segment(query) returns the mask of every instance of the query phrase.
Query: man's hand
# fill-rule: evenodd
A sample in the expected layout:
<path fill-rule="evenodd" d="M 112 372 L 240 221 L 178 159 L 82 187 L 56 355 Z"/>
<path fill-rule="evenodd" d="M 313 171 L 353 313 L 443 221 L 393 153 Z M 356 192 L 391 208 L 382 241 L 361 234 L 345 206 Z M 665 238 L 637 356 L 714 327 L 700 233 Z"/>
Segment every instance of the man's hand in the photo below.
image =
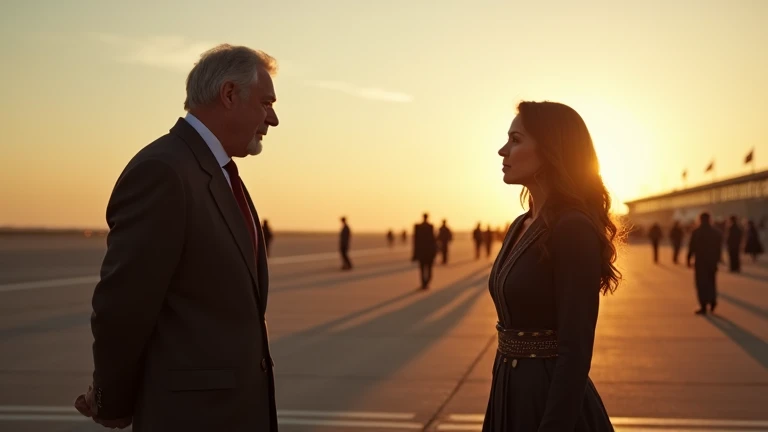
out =
<path fill-rule="evenodd" d="M 98 408 L 95 399 L 92 386 L 90 386 L 87 392 L 78 396 L 74 404 L 75 408 L 83 415 L 92 419 L 98 424 L 111 429 L 123 429 L 131 425 L 132 421 L 131 417 L 120 419 L 111 419 L 113 420 L 102 419 L 98 417 Z"/>

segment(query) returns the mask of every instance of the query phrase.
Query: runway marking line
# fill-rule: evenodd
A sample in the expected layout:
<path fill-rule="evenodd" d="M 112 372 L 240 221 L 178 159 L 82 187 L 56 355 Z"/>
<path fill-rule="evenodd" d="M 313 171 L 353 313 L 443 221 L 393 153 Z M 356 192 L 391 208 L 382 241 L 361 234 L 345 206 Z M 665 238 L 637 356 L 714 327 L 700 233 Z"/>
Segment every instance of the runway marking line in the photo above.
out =
<path fill-rule="evenodd" d="M 289 410 L 278 410 L 279 424 L 289 426 L 322 426 L 348 428 L 407 430 L 423 430 L 424 424 L 415 420 L 416 413 L 355 411 Z M 618 432 L 636 432 L 650 429 L 656 432 L 752 432 L 768 430 L 768 420 L 687 419 L 676 418 L 612 417 L 611 421 Z M 81 415 L 72 407 L 64 406 L 0 405 L 0 421 L 33 422 L 71 422 L 90 421 Z M 481 431 L 484 414 L 450 414 L 437 424 L 435 431 Z"/>

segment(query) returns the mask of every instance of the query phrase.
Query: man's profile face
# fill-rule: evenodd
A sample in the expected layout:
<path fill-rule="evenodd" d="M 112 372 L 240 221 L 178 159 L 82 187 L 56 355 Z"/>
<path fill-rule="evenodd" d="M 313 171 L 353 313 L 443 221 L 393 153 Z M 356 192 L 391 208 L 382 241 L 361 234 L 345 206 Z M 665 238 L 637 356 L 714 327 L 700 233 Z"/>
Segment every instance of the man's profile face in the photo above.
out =
<path fill-rule="evenodd" d="M 270 126 L 276 126 L 280 123 L 274 109 L 276 98 L 273 81 L 270 74 L 260 69 L 256 83 L 250 84 L 248 97 L 240 101 L 237 108 L 239 121 L 238 123 L 241 127 L 243 139 L 243 146 L 238 153 L 243 156 L 260 154 L 263 148 L 262 142 Z"/>

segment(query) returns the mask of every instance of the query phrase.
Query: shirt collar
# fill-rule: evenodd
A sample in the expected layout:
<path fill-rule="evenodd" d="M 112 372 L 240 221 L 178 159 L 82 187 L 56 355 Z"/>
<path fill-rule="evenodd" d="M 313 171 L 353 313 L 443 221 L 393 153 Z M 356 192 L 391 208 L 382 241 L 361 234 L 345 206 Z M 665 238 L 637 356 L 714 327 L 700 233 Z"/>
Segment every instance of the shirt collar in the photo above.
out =
<path fill-rule="evenodd" d="M 186 113 L 185 119 L 198 133 L 203 139 L 213 154 L 219 165 L 223 168 L 232 159 L 228 156 L 218 138 L 198 119 L 190 113 Z"/>

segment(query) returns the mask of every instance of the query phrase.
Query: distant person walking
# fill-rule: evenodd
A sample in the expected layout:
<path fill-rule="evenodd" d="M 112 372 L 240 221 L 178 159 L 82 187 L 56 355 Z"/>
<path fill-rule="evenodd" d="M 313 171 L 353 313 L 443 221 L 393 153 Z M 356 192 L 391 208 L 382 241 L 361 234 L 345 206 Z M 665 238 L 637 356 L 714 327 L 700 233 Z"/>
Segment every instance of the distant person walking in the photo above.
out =
<path fill-rule="evenodd" d="M 352 264 L 350 260 L 348 255 L 351 239 L 351 231 L 347 223 L 346 216 L 341 218 L 342 225 L 342 229 L 340 233 L 340 252 L 343 263 L 342 266 L 342 270 L 352 270 Z"/>
<path fill-rule="evenodd" d="M 439 249 L 442 256 L 442 264 L 447 264 L 448 259 L 448 255 L 449 243 L 451 243 L 453 239 L 453 235 L 451 230 L 447 226 L 447 221 L 444 219 L 442 222 L 442 226 L 440 227 L 437 239 L 439 243 Z"/>
<path fill-rule="evenodd" d="M 414 226 L 413 246 L 413 254 L 412 261 L 418 261 L 420 265 L 421 288 L 427 290 L 432 278 L 432 271 L 437 251 L 437 242 L 434 231 L 433 225 L 428 222 L 428 214 L 423 214 L 423 222 Z"/>
<path fill-rule="evenodd" d="M 684 233 L 678 221 L 675 221 L 673 227 L 670 232 L 669 236 L 673 247 L 673 262 L 678 265 L 680 249 L 681 250 Z"/>
<path fill-rule="evenodd" d="M 730 271 L 734 273 L 740 272 L 741 268 L 740 258 L 742 241 L 743 239 L 743 230 L 739 224 L 737 216 L 731 216 L 729 220 L 730 224 L 728 231 L 726 243 L 729 257 Z"/>
<path fill-rule="evenodd" d="M 273 238 L 273 233 L 269 225 L 268 220 L 264 219 L 262 229 L 263 232 L 266 250 L 267 256 L 271 256 L 270 255 L 271 246 Z"/>
<path fill-rule="evenodd" d="M 689 249 L 687 261 L 688 267 L 691 267 L 691 259 L 695 258 L 695 282 L 700 308 L 696 313 L 702 315 L 707 314 L 707 305 L 713 313 L 717 303 L 716 274 L 719 264 L 722 260 L 722 234 L 711 225 L 711 218 L 710 213 L 701 213 L 699 226 L 692 232 L 689 244 Z"/>
<path fill-rule="evenodd" d="M 491 251 L 494 241 L 494 233 L 490 225 L 488 225 L 487 229 L 484 234 L 484 242 L 486 250 L 486 256 L 489 257 L 491 256 Z"/>
<path fill-rule="evenodd" d="M 660 241 L 663 235 L 660 227 L 658 223 L 654 223 L 650 230 L 649 234 L 649 238 L 651 241 L 653 249 L 654 262 L 658 264 L 658 250 Z"/>
<path fill-rule="evenodd" d="M 394 245 L 395 237 L 393 231 L 391 230 L 389 230 L 386 237 L 387 239 L 388 245 L 391 249 Z"/>
<path fill-rule="evenodd" d="M 757 261 L 757 256 L 764 253 L 764 248 L 754 222 L 750 220 L 748 223 L 746 236 L 745 253 L 752 256 L 753 262 Z"/>
<path fill-rule="evenodd" d="M 473 233 L 473 238 L 475 245 L 476 256 L 476 260 L 480 260 L 482 246 L 484 242 L 484 235 L 481 228 L 481 224 L 479 222 L 477 226 Z"/>

